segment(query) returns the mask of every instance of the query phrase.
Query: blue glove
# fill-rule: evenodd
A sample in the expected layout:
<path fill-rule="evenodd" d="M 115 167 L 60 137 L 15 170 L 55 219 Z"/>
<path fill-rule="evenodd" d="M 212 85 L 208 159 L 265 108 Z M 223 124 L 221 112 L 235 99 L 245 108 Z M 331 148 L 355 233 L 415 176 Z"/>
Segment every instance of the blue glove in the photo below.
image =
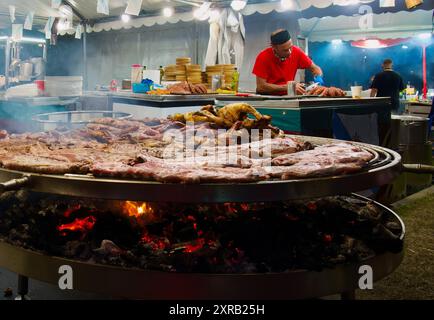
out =
<path fill-rule="evenodd" d="M 319 85 L 324 86 L 325 83 L 323 77 L 319 75 L 318 75 L 314 77 L 314 82 L 319 83 Z"/>

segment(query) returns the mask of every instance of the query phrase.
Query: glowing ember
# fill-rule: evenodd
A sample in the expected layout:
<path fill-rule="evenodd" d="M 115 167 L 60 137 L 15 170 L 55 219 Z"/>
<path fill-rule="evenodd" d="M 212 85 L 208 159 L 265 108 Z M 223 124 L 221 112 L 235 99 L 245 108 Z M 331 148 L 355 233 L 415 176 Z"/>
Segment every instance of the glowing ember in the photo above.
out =
<path fill-rule="evenodd" d="M 224 206 L 227 212 L 233 214 L 238 212 L 238 211 L 234 204 L 230 203 L 224 203 Z"/>
<path fill-rule="evenodd" d="M 81 206 L 82 205 L 78 204 L 76 205 L 71 207 L 67 209 L 64 213 L 64 217 L 70 217 L 71 214 L 79 210 L 80 210 Z"/>
<path fill-rule="evenodd" d="M 246 212 L 250 210 L 250 208 L 249 204 L 243 203 L 241 204 L 240 205 L 241 209 Z"/>
<path fill-rule="evenodd" d="M 229 213 L 234 214 L 242 212 L 248 212 L 252 209 L 249 204 L 245 203 L 238 204 L 236 203 L 224 203 L 224 207 L 227 213 Z"/>
<path fill-rule="evenodd" d="M 317 210 L 317 206 L 314 202 L 310 202 L 307 204 L 307 208 L 312 211 L 313 211 Z"/>
<path fill-rule="evenodd" d="M 149 215 L 152 216 L 154 212 L 154 211 L 150 204 L 148 203 L 142 203 L 130 201 L 126 201 L 123 207 L 125 213 L 132 217 L 136 217 L 137 218 L 145 215 Z"/>
<path fill-rule="evenodd" d="M 90 216 L 83 219 L 76 218 L 72 223 L 66 224 L 61 225 L 57 227 L 57 230 L 61 232 L 62 235 L 66 235 L 66 231 L 74 231 L 87 232 L 91 230 L 94 226 L 96 222 L 96 218 L 94 216 Z"/>
<path fill-rule="evenodd" d="M 153 237 L 146 232 L 145 232 L 142 237 L 141 240 L 146 243 L 150 245 L 153 250 L 163 250 L 167 248 L 168 243 L 156 237 Z"/>
<path fill-rule="evenodd" d="M 203 238 L 199 238 L 201 239 L 197 239 L 196 241 L 186 245 L 184 251 L 184 252 L 188 253 L 192 253 L 199 250 L 204 247 L 205 241 Z"/>

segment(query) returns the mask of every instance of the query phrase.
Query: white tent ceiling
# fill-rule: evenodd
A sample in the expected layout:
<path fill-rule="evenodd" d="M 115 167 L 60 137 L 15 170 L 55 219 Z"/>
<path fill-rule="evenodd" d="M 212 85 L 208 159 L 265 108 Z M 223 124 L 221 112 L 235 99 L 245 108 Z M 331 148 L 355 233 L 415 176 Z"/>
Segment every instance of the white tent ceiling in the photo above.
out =
<path fill-rule="evenodd" d="M 361 29 L 359 24 L 361 16 L 347 16 L 299 19 L 302 35 L 308 36 L 311 41 L 325 41 L 337 38 L 345 40 L 358 40 L 374 34 L 381 38 L 393 38 L 404 37 L 423 31 L 432 30 L 432 11 L 422 10 L 391 13 L 373 15 L 373 29 Z M 0 0 L 0 29 L 11 27 L 8 5 L 16 5 L 17 22 L 22 23 L 26 14 L 30 11 L 35 11 L 35 29 L 42 29 L 49 16 L 59 16 L 59 10 L 51 8 L 51 0 Z M 156 24 L 173 23 L 181 21 L 190 21 L 194 19 L 192 11 L 178 13 L 169 18 L 159 15 L 132 19 L 127 25 L 118 19 L 111 21 L 96 23 L 87 30 L 95 32 L 145 26 L 151 26 Z M 368 4 L 378 0 L 294 0 L 294 6 L 290 10 L 305 10 L 313 6 L 317 8 L 326 8 L 332 5 L 341 5 Z M 94 20 L 107 17 L 96 12 L 97 0 L 69 0 L 70 4 L 86 19 Z M 281 12 L 285 11 L 277 0 L 270 2 L 248 4 L 242 12 L 245 15 L 250 15 L 258 12 L 264 14 L 274 11 Z M 168 5 L 175 6 L 186 6 L 185 1 L 200 3 L 204 0 L 143 0 L 142 9 L 148 11 L 155 12 Z M 110 16 L 120 16 L 124 11 L 128 0 L 109 0 L 110 6 Z M 230 3 L 230 0 L 210 0 L 220 5 Z M 75 30 L 70 30 L 71 35 Z"/>
<path fill-rule="evenodd" d="M 329 17 L 305 19 L 299 19 L 299 22 L 302 36 L 308 37 L 310 41 L 330 41 L 334 39 L 349 40 L 358 40 L 373 37 L 383 39 L 392 39 L 409 37 L 422 32 L 431 32 L 432 28 L 432 11 L 419 10 L 411 12 L 385 13 L 381 14 L 371 14 L 372 25 L 367 24 L 369 17 L 353 16 L 347 16 Z"/>
<path fill-rule="evenodd" d="M 40 18 L 36 21 L 40 26 L 44 25 L 49 16 L 55 17 L 59 17 L 59 10 L 51 8 L 51 0 L 0 0 L 0 28 L 8 27 L 10 26 L 9 5 L 14 5 L 16 8 L 17 17 L 21 16 L 23 21 L 25 15 L 30 11 L 35 11 L 35 16 Z M 81 14 L 85 19 L 93 20 L 107 17 L 106 15 L 97 13 L 97 0 L 69 0 L 69 2 L 75 10 Z M 142 10 L 151 11 L 159 10 L 168 5 L 168 2 L 173 7 L 184 5 L 186 5 L 176 1 L 156 0 L 143 0 L 142 5 Z M 127 0 L 109 0 L 110 16 L 120 16 L 125 10 L 127 4 Z"/>
<path fill-rule="evenodd" d="M 51 8 L 51 0 L 0 0 L 0 28 L 10 27 L 9 9 L 8 6 L 12 5 L 16 6 L 17 16 L 23 17 L 30 11 L 34 11 L 36 16 L 35 23 L 42 25 L 44 24 L 43 19 L 47 19 L 51 16 L 59 16 L 58 10 Z M 83 16 L 87 19 L 97 19 L 106 17 L 105 15 L 96 13 L 97 0 L 69 0 L 70 4 Z M 294 10 L 304 10 L 313 6 L 319 8 L 324 8 L 333 4 L 338 5 L 343 5 L 354 4 L 355 0 L 294 0 Z M 203 0 L 143 0 L 142 5 L 142 9 L 148 11 L 154 11 L 159 10 L 168 5 L 173 6 L 186 6 L 185 1 L 202 4 Z M 253 1 L 256 2 L 265 2 L 258 5 L 257 4 L 246 6 L 244 14 L 248 15 L 256 12 L 267 13 L 274 10 L 280 12 L 285 10 L 280 6 L 280 2 L 275 0 Z M 128 0 L 109 0 L 110 12 L 110 16 L 118 16 L 124 12 Z M 217 6 L 231 3 L 230 0 L 209 0 L 215 2 Z M 377 0 L 358 0 L 358 3 L 370 3 Z"/>

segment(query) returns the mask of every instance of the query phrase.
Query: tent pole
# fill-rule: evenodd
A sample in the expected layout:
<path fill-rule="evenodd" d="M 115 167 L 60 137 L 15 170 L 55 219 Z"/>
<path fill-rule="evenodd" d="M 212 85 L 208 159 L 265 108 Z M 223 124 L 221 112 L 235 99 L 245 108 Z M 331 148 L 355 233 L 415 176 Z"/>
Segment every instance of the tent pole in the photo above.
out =
<path fill-rule="evenodd" d="M 11 61 L 11 41 L 9 37 L 6 39 L 5 58 L 5 88 L 7 88 L 9 87 L 10 77 L 10 71 L 9 69 Z"/>
<path fill-rule="evenodd" d="M 427 80 L 426 63 L 426 45 L 424 45 L 422 46 L 423 52 L 423 88 L 423 98 L 426 99 L 427 97 Z"/>
<path fill-rule="evenodd" d="M 88 88 L 88 81 L 87 62 L 87 27 L 85 22 L 84 24 L 83 31 L 84 29 L 83 38 L 83 82 L 84 90 L 87 90 Z"/>
<path fill-rule="evenodd" d="M 195 41 L 194 42 L 195 46 L 194 55 L 193 61 L 198 64 L 202 64 L 199 61 L 199 35 L 198 24 L 196 20 L 194 22 Z"/>

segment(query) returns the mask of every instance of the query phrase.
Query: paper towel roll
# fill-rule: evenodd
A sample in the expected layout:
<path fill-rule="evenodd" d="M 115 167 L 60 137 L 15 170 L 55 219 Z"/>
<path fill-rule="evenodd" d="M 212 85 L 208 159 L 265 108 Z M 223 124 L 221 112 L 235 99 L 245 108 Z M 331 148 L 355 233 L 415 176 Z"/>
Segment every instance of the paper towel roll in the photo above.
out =
<path fill-rule="evenodd" d="M 160 70 L 143 70 L 143 79 L 149 79 L 153 81 L 155 83 L 160 84 Z"/>

